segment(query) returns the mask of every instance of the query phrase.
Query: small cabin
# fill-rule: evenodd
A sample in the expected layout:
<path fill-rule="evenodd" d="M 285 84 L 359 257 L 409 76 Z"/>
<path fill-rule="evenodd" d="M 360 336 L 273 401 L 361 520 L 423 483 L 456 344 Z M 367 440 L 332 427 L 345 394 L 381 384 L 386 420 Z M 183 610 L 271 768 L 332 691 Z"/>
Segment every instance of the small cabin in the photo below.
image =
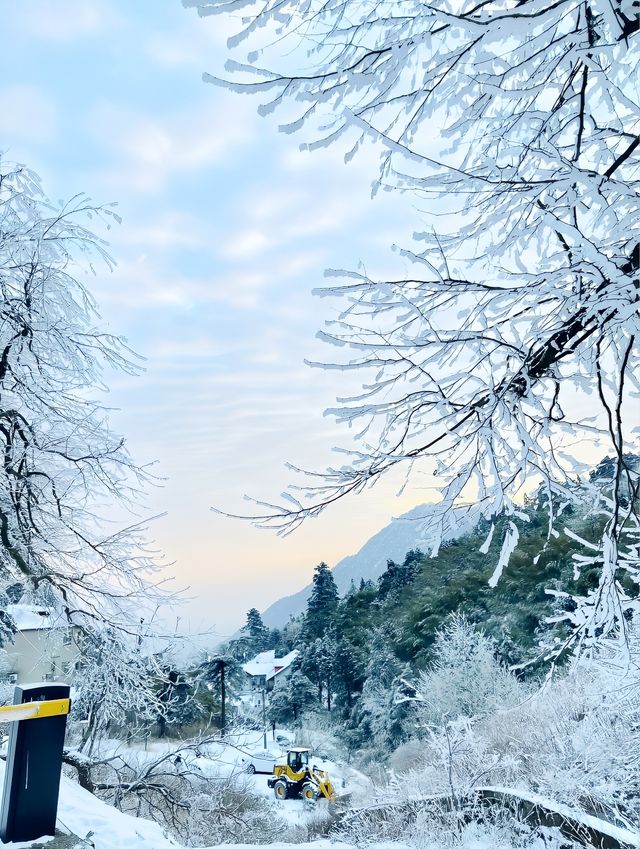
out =
<path fill-rule="evenodd" d="M 292 665 L 300 652 L 293 650 L 283 657 L 279 658 L 275 656 L 275 652 L 271 650 L 260 653 L 242 666 L 247 677 L 248 689 L 253 690 L 260 690 L 271 691 L 275 685 L 290 675 Z"/>

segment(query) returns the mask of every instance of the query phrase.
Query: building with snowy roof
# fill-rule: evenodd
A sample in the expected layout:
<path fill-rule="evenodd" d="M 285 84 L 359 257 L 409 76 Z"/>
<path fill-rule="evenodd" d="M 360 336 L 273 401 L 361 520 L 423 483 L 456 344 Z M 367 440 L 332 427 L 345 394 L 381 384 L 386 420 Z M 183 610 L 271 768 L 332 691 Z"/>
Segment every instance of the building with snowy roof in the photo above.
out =
<path fill-rule="evenodd" d="M 299 654 L 298 650 L 293 650 L 283 657 L 277 659 L 274 649 L 260 653 L 243 665 L 243 669 L 247 676 L 250 689 L 272 690 L 274 686 L 290 674 L 293 663 Z"/>
<path fill-rule="evenodd" d="M 51 608 L 29 604 L 15 604 L 7 606 L 6 611 L 13 619 L 16 624 L 16 632 L 12 643 L 4 645 L 0 658 L 0 680 L 4 683 L 14 684 L 33 683 L 43 681 L 67 681 L 77 667 L 79 659 L 75 638 L 76 629 L 70 626 L 62 614 L 57 612 Z"/>

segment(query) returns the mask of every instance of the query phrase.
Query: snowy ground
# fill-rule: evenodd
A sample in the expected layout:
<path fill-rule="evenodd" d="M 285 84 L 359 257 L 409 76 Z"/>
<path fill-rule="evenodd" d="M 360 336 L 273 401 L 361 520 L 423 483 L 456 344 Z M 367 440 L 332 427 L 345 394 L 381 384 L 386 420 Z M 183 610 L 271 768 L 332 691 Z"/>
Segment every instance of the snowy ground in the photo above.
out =
<path fill-rule="evenodd" d="M 150 821 L 129 816 L 106 804 L 63 775 L 61 785 L 58 818 L 58 826 L 61 831 L 68 831 L 82 838 L 86 838 L 98 849 L 173 849 L 180 845 L 164 835 L 159 825 Z M 279 809 L 287 809 L 287 819 L 295 820 L 297 816 L 305 814 L 301 804 L 293 803 L 280 803 Z M 351 849 L 345 844 L 321 840 L 305 846 L 315 849 Z M 270 845 L 275 849 L 293 849 L 292 844 L 276 843 Z M 0 842 L 0 846 L 13 847 L 26 847 L 31 844 L 5 844 Z M 4 780 L 5 763 L 0 761 L 0 781 Z M 249 849 L 248 844 L 236 845 L 235 849 Z M 256 787 L 261 788 L 260 777 L 256 776 Z M 264 781 L 266 787 L 266 775 Z"/>
<path fill-rule="evenodd" d="M 88 837 L 97 849 L 169 849 L 180 845 L 164 835 L 160 826 L 153 822 L 128 816 L 93 796 L 69 778 L 62 776 L 58 816 L 58 828 L 83 838 Z M 230 744 L 212 744 L 202 747 L 199 755 L 188 755 L 189 767 L 194 766 L 208 776 L 228 776 L 240 772 L 253 784 L 256 793 L 272 800 L 275 813 L 292 825 L 302 824 L 312 819 L 316 812 L 298 800 L 277 801 L 268 787 L 266 774 L 246 775 L 242 760 L 247 754 L 262 747 L 262 733 L 250 732 L 234 738 Z M 124 754 L 130 761 L 132 756 L 142 763 L 151 761 L 165 753 L 175 750 L 178 745 L 176 741 L 153 740 L 128 746 L 121 741 L 111 740 L 103 744 L 102 754 Z M 316 758 L 313 762 L 320 768 L 327 769 L 339 793 L 351 793 L 368 781 L 364 776 L 347 766 Z M 312 846 L 316 849 L 345 849 L 346 845 L 322 840 L 304 846 Z M 271 845 L 276 849 L 292 849 L 292 844 L 277 843 Z M 5 762 L 0 761 L 0 782 L 4 781 Z M 268 748 L 278 750 L 277 746 L 268 738 Z M 8 846 L 17 849 L 18 844 L 6 844 L 0 842 L 0 846 Z M 246 849 L 246 845 L 238 845 L 236 849 Z M 21 848 L 30 844 L 19 844 Z"/>
<path fill-rule="evenodd" d="M 58 816 L 58 826 L 61 831 L 68 831 L 82 838 L 88 838 L 96 849 L 174 849 L 178 844 L 164 835 L 159 825 L 147 820 L 135 818 L 122 813 L 93 796 L 71 780 L 62 776 Z M 312 845 L 317 849 L 344 849 L 344 844 L 329 843 L 329 841 L 319 841 Z M 292 849 L 291 844 L 272 844 L 279 849 Z M 31 844 L 1 844 L 16 849 Z M 4 762 L 0 762 L 0 780 L 4 779 Z M 292 808 L 286 818 L 295 820 L 296 814 Z"/>
<path fill-rule="evenodd" d="M 182 756 L 190 769 L 194 768 L 204 776 L 213 778 L 242 774 L 245 780 L 250 782 L 256 794 L 272 799 L 277 809 L 277 814 L 291 824 L 301 824 L 314 816 L 313 810 L 299 800 L 288 800 L 284 803 L 273 800 L 273 791 L 267 787 L 268 773 L 247 774 L 244 761 L 252 753 L 263 748 L 263 732 L 251 731 L 235 734 L 224 743 L 210 743 L 199 748 L 200 754 L 187 754 Z M 128 745 L 121 741 L 111 740 L 102 744 L 101 751 L 103 755 L 125 754 L 129 762 L 134 758 L 141 763 L 149 762 L 168 752 L 175 750 L 179 745 L 177 741 L 153 739 Z M 312 760 L 312 764 L 328 772 L 338 796 L 357 795 L 370 783 L 368 778 L 348 765 L 315 756 Z M 267 734 L 268 749 L 280 753 L 283 761 L 287 753 L 274 742 L 272 734 Z"/>

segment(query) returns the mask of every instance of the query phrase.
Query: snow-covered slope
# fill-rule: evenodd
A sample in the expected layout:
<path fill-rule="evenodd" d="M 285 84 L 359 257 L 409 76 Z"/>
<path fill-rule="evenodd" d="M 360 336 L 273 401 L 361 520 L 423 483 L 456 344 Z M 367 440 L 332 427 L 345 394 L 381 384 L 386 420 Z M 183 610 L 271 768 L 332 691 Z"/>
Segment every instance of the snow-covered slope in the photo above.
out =
<path fill-rule="evenodd" d="M 70 833 L 80 838 L 83 846 L 92 846 L 96 849 L 181 849 L 181 844 L 164 835 L 162 828 L 154 822 L 125 814 L 106 804 L 66 777 L 62 775 L 58 810 L 57 829 L 64 833 Z M 310 849 L 354 849 L 343 843 L 326 840 L 303 844 Z M 301 818 L 295 814 L 304 807 L 301 801 L 295 810 L 289 810 L 283 805 L 283 812 L 291 822 L 296 822 Z M 0 840 L 0 847 L 29 847 L 31 843 L 4 843 Z M 293 849 L 291 843 L 272 843 L 272 849 Z M 232 849 L 260 849 L 260 847 L 246 844 L 234 844 Z M 0 786 L 4 781 L 5 761 L 0 761 Z M 41 838 L 37 843 L 48 843 L 52 838 Z M 208 849 L 225 849 L 217 844 Z"/>
<path fill-rule="evenodd" d="M 342 595 L 348 590 L 352 580 L 358 585 L 361 578 L 375 580 L 384 572 L 388 559 L 402 561 L 409 550 L 417 548 L 428 554 L 432 548 L 432 540 L 428 527 L 438 512 L 438 506 L 431 504 L 425 504 L 416 507 L 392 521 L 367 541 L 356 554 L 347 556 L 334 567 L 333 574 L 339 591 Z M 277 601 L 263 612 L 262 617 L 265 624 L 270 627 L 281 627 L 291 617 L 304 611 L 311 592 L 311 584 L 298 592 Z M 478 516 L 471 522 L 464 511 L 456 511 L 446 522 L 444 534 L 445 539 L 454 539 L 471 529 Z"/>
<path fill-rule="evenodd" d="M 91 832 L 88 845 L 93 845 L 97 849 L 158 849 L 175 849 L 177 844 L 165 837 L 159 825 L 150 821 L 129 816 L 106 804 L 66 777 L 62 775 L 60 791 L 57 826 L 59 830 L 69 832 L 83 839 Z M 5 761 L 0 761 L 0 783 L 4 782 Z M 0 841 L 0 846 L 22 846 L 26 844 L 4 844 Z"/>

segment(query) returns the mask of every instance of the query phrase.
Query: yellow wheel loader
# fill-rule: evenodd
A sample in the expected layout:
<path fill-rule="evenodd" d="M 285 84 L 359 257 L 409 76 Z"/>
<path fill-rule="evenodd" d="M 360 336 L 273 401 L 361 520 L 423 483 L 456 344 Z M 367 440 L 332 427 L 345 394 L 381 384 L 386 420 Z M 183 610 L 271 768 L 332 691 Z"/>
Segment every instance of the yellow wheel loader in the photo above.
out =
<path fill-rule="evenodd" d="M 268 786 L 274 790 L 275 797 L 280 800 L 284 800 L 288 798 L 300 798 L 309 802 L 314 802 L 321 796 L 331 800 L 335 799 L 334 789 L 327 772 L 309 764 L 310 752 L 309 748 L 290 748 L 287 752 L 286 763 L 274 765 L 273 773 L 268 779 Z"/>

